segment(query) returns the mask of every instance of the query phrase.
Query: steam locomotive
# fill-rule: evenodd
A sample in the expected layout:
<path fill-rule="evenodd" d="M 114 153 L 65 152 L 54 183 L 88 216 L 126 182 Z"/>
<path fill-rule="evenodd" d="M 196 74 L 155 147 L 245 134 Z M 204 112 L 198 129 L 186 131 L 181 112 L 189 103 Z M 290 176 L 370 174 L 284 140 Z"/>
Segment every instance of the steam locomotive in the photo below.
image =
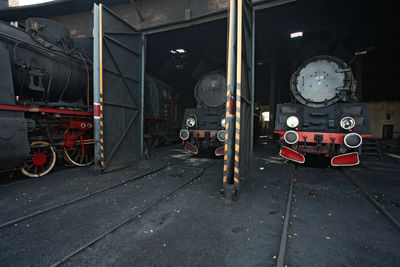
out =
<path fill-rule="evenodd" d="M 90 104 L 91 72 L 92 68 L 90 58 L 83 53 L 84 48 L 73 41 L 67 28 L 59 24 L 49 20 L 38 18 L 30 18 L 25 21 L 25 30 L 0 21 L 0 82 L 0 169 L 10 169 L 20 167 L 23 174 L 30 177 L 40 177 L 51 171 L 55 164 L 57 156 L 65 159 L 67 163 L 77 166 L 86 166 L 93 162 L 93 119 L 92 108 Z"/>
<path fill-rule="evenodd" d="M 41 18 L 30 18 L 25 21 L 25 29 L 15 27 L 0 21 L 0 170 L 6 170 L 20 168 L 23 174 L 30 177 L 40 177 L 50 172 L 55 165 L 57 157 L 63 159 L 68 164 L 76 166 L 87 166 L 94 161 L 93 117 L 92 94 L 92 55 L 93 44 L 90 39 L 82 38 L 71 38 L 69 31 L 65 26 L 50 20 Z M 167 134 L 171 130 L 169 126 L 175 124 L 175 131 L 179 132 L 176 101 L 176 95 L 170 87 L 150 76 L 146 75 L 145 82 L 145 134 L 146 142 L 154 143 L 152 140 L 167 136 L 176 136 L 175 132 Z"/>
<path fill-rule="evenodd" d="M 222 156 L 224 153 L 224 147 L 223 145 L 226 137 L 225 124 L 225 113 L 226 93 L 227 89 L 225 76 L 220 72 L 212 72 L 204 75 L 197 81 L 194 91 L 194 95 L 198 103 L 198 107 L 185 109 L 185 111 L 181 129 L 179 135 L 181 139 L 185 142 L 185 150 L 194 154 L 198 154 L 200 149 L 215 149 L 214 152 L 216 156 Z"/>
<path fill-rule="evenodd" d="M 295 100 L 294 104 L 278 104 L 276 109 L 275 132 L 281 136 L 282 147 L 279 154 L 286 159 L 299 163 L 304 163 L 307 155 L 322 155 L 331 159 L 331 166 L 351 166 L 359 164 L 359 155 L 363 137 L 371 137 L 368 108 L 367 103 L 358 103 L 355 95 L 357 84 L 350 67 L 343 60 L 336 57 L 323 55 L 311 58 L 302 63 L 292 75 L 290 81 L 291 92 Z"/>
<path fill-rule="evenodd" d="M 155 77 L 145 74 L 144 95 L 144 138 L 147 150 L 151 150 L 160 144 L 168 145 L 174 143 L 179 140 L 177 136 L 182 118 L 182 113 L 181 106 L 177 105 L 178 98 L 178 94 L 168 85 Z"/>

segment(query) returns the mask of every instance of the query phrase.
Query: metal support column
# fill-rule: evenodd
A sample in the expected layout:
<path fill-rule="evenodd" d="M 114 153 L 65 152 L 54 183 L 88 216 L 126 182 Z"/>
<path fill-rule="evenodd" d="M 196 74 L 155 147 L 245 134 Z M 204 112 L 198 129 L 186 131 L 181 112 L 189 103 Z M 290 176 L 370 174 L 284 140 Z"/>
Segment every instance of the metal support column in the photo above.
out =
<path fill-rule="evenodd" d="M 93 14 L 94 14 L 93 43 L 93 98 L 94 120 L 94 133 L 95 147 L 94 145 L 95 164 L 98 165 L 100 164 L 101 153 L 100 134 L 100 83 L 99 81 L 100 77 L 99 56 L 100 58 L 99 46 L 99 42 L 101 38 L 99 35 L 99 27 L 101 27 L 99 20 L 99 6 L 96 4 L 94 4 Z"/>
<path fill-rule="evenodd" d="M 223 188 L 225 193 L 232 192 L 231 187 L 234 187 L 233 174 L 234 163 L 235 129 L 235 100 L 236 92 L 235 88 L 236 78 L 236 57 L 235 53 L 236 49 L 237 41 L 236 31 L 237 27 L 237 4 L 236 0 L 230 0 L 229 19 L 228 45 L 227 72 L 227 91 L 226 114 L 226 140 L 224 158 Z"/>
<path fill-rule="evenodd" d="M 269 129 L 269 133 L 268 138 L 272 144 L 273 141 L 274 131 L 275 120 L 276 110 L 276 64 L 273 60 L 270 65 L 270 83 L 269 102 L 270 114 Z"/>
<path fill-rule="evenodd" d="M 140 137 L 141 135 L 140 142 L 140 153 L 143 157 L 144 155 L 144 96 L 145 70 L 146 47 L 146 38 L 143 34 L 142 37 L 142 48 L 141 67 L 141 82 L 140 86 L 141 94 L 141 100 L 140 98 L 141 104 L 141 115 L 140 120 L 141 118 L 140 128 L 141 126 L 140 133 Z"/>
<path fill-rule="evenodd" d="M 356 95 L 358 99 L 358 101 L 363 101 L 362 94 L 362 65 L 363 57 L 361 56 L 357 56 L 355 62 L 355 77 L 358 82 L 357 87 Z"/>
<path fill-rule="evenodd" d="M 253 9 L 252 14 L 252 30 L 251 59 L 252 68 L 251 71 L 251 81 L 252 81 L 250 90 L 251 96 L 251 119 L 252 117 L 251 124 L 251 129 L 250 136 L 251 140 L 250 147 L 250 163 L 251 165 L 253 159 L 254 141 L 254 112 L 255 108 L 254 104 L 255 84 L 255 67 L 254 69 L 255 61 L 255 9 Z"/>
<path fill-rule="evenodd" d="M 229 198 L 240 190 L 240 180 L 249 174 L 250 161 L 252 157 L 253 128 L 254 90 L 254 13 L 250 0 L 230 0 L 228 48 L 227 81 L 227 95 L 226 112 L 227 124 L 226 128 L 227 132 L 226 139 L 224 165 L 224 173 L 223 182 L 225 195 Z"/>

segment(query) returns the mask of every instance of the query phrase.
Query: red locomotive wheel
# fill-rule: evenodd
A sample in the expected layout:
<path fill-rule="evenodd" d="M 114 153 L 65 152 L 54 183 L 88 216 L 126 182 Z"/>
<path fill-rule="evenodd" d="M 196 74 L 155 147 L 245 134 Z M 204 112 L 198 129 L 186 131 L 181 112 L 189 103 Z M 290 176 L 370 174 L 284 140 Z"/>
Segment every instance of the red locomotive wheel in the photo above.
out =
<path fill-rule="evenodd" d="M 52 146 L 48 142 L 42 141 L 36 141 L 31 143 L 31 149 L 28 157 L 21 171 L 26 176 L 35 178 L 43 176 L 50 172 L 54 166 L 56 161 L 56 154 Z"/>
<path fill-rule="evenodd" d="M 90 138 L 88 134 L 80 135 L 73 133 L 69 135 L 70 139 L 69 143 L 64 148 L 64 158 L 68 163 L 72 165 L 81 167 L 91 165 L 94 161 L 94 142 L 93 138 Z"/>

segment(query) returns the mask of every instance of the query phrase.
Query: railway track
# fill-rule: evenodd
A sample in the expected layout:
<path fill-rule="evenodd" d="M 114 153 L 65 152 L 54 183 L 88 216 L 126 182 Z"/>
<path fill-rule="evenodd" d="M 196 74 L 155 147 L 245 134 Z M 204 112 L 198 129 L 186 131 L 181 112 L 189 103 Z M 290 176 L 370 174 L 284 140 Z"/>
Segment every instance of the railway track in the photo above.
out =
<path fill-rule="evenodd" d="M 290 222 L 291 212 L 292 200 L 293 190 L 296 173 L 297 166 L 295 165 L 291 165 L 292 170 L 291 173 L 289 185 L 288 197 L 285 215 L 283 225 L 281 238 L 278 255 L 277 260 L 277 267 L 281 267 L 285 266 L 284 263 L 286 252 L 288 236 L 289 220 Z"/>
<path fill-rule="evenodd" d="M 95 191 L 62 203 L 34 212 L 21 217 L 10 220 L 0 225 L 0 229 L 4 228 L 8 226 L 13 225 L 20 222 L 39 215 L 64 207 L 89 198 L 109 190 L 140 179 L 160 171 L 168 167 L 168 164 L 163 166 L 152 170 L 143 174 L 139 175 L 133 177 L 118 183 L 99 189 Z"/>
<path fill-rule="evenodd" d="M 292 198 L 295 192 L 294 186 L 296 181 L 296 177 L 298 173 L 299 169 L 297 165 L 291 165 L 292 170 L 290 178 L 287 202 L 285 215 L 283 223 L 281 239 L 279 247 L 279 251 L 277 259 L 277 267 L 285 267 L 285 258 L 287 250 L 288 237 L 288 233 L 290 224 L 291 217 L 292 203 L 293 203 Z M 360 190 L 366 199 L 373 204 L 376 208 L 380 210 L 382 215 L 385 216 L 400 232 L 400 222 L 389 212 L 380 204 L 374 199 L 368 191 L 349 174 L 343 168 L 338 170 L 343 176 L 343 178 L 347 179 L 353 186 Z"/>
<path fill-rule="evenodd" d="M 11 220 L 0 225 L 0 229 L 4 231 L 13 231 L 14 227 L 8 228 L 10 226 L 26 220 L 29 225 L 35 224 L 36 225 L 52 212 L 56 214 L 50 216 L 59 218 L 57 214 L 64 214 L 66 210 L 73 216 L 78 208 L 75 208 L 74 204 L 88 206 L 89 208 L 91 204 L 86 204 L 94 201 L 101 200 L 103 197 L 99 194 L 111 191 L 105 194 L 115 194 L 113 190 L 125 190 L 126 184 L 131 184 L 130 187 L 134 189 L 138 185 L 142 186 L 147 182 L 138 180 L 148 177 L 150 179 L 155 176 L 160 177 L 153 181 L 164 181 L 159 178 L 169 176 L 176 177 L 173 183 L 161 190 L 150 201 L 146 198 L 148 201 L 137 209 L 135 208 L 134 212 L 130 214 L 128 209 L 120 220 L 114 220 L 114 224 L 98 232 L 94 231 L 90 238 L 86 239 L 84 244 L 77 248 L 62 259 L 62 254 L 48 262 L 53 266 L 57 266 L 62 264 L 114 232 L 133 221 L 157 206 L 162 202 L 203 175 L 206 169 L 216 164 L 219 161 L 211 162 L 206 162 L 200 166 L 192 167 L 185 164 L 184 159 L 178 163 L 165 165 L 142 174 L 100 189 L 60 204 L 55 205 L 51 207 L 37 211 L 28 215 Z M 36 220 L 39 215 L 43 215 Z M 58 261 L 52 264 L 56 259 Z M 184 172 L 187 174 L 182 174 Z"/>
<path fill-rule="evenodd" d="M 73 257 L 77 255 L 103 239 L 114 232 L 126 225 L 141 217 L 141 216 L 155 207 L 165 200 L 185 187 L 190 184 L 194 181 L 202 176 L 207 168 L 208 167 L 204 167 L 193 177 L 187 181 L 161 197 L 151 204 L 145 207 L 122 222 L 98 236 L 79 248 L 69 254 L 60 260 L 50 266 L 53 267 L 59 266 L 66 262 Z"/>
<path fill-rule="evenodd" d="M 99 194 L 117 187 L 122 186 L 128 183 L 139 180 L 155 173 L 159 172 L 164 169 L 171 165 L 166 164 L 161 167 L 153 169 L 145 173 L 141 174 L 135 176 L 114 184 L 104 187 L 94 191 L 64 202 L 54 205 L 50 207 L 33 212 L 24 216 L 19 217 L 0 224 L 0 229 L 7 227 L 36 216 L 44 214 L 57 209 L 62 208 L 67 206 L 89 198 Z M 19 183 L 24 182 L 27 178 L 26 179 L 2 185 L 0 187 L 7 187 Z M 183 157 L 182 162 L 184 162 L 192 156 Z"/>
<path fill-rule="evenodd" d="M 371 196 L 371 194 L 359 183 L 350 175 L 344 170 L 340 168 L 341 173 L 357 188 L 361 191 L 366 198 L 378 209 L 379 209 L 384 216 L 392 223 L 396 226 L 397 230 L 399 230 L 400 232 L 400 222 L 389 212 Z"/>

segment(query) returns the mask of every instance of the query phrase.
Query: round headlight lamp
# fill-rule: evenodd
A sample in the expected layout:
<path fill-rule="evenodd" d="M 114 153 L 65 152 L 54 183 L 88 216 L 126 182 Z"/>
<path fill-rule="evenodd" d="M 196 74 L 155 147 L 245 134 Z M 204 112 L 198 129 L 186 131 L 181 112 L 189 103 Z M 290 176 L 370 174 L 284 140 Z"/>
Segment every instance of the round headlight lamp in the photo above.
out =
<path fill-rule="evenodd" d="M 291 116 L 287 118 L 286 123 L 288 127 L 293 128 L 297 127 L 299 124 L 299 119 L 295 116 Z"/>
<path fill-rule="evenodd" d="M 187 128 L 188 127 L 194 127 L 196 124 L 196 119 L 193 117 L 188 117 L 186 121 Z"/>
<path fill-rule="evenodd" d="M 345 130 L 349 130 L 355 127 L 356 122 L 355 121 L 352 117 L 345 117 L 341 119 L 340 124 L 341 128 L 343 128 Z"/>
<path fill-rule="evenodd" d="M 226 119 L 224 116 L 221 120 L 221 125 L 224 129 L 226 125 Z"/>

